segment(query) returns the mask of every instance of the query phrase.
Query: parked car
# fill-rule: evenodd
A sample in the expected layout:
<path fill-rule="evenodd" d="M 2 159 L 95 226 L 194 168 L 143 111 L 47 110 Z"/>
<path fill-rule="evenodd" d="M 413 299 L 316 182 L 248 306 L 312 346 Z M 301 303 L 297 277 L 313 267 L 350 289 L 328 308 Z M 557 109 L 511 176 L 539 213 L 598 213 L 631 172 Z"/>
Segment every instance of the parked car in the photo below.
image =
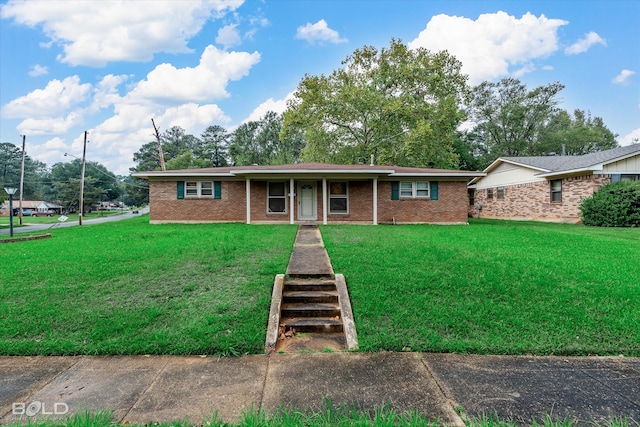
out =
<path fill-rule="evenodd" d="M 32 211 L 34 212 L 30 215 L 37 217 L 42 216 L 48 216 L 50 217 L 56 214 L 56 212 L 52 210 L 48 210 L 46 211 Z"/>
<path fill-rule="evenodd" d="M 22 215 L 25 216 L 30 216 L 32 215 L 34 211 L 31 209 L 24 209 Z M 14 216 L 18 216 L 20 210 L 16 209 L 14 211 Z"/>

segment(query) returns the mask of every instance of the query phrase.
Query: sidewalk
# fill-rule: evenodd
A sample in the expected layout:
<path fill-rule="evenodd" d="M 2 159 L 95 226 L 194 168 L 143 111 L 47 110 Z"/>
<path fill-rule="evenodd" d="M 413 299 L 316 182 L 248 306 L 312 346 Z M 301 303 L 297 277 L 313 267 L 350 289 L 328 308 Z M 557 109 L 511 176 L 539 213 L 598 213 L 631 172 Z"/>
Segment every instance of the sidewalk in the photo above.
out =
<path fill-rule="evenodd" d="M 270 413 L 284 406 L 319 410 L 325 397 L 335 404 L 354 403 L 362 410 L 371 411 L 386 404 L 399 411 L 416 411 L 425 416 L 452 425 L 463 424 L 455 409 L 463 408 L 467 416 L 497 413 L 501 417 L 524 422 L 550 414 L 554 417 L 602 422 L 614 416 L 624 416 L 640 422 L 640 358 L 471 356 L 464 355 L 380 352 L 376 353 L 322 353 L 258 355 L 234 358 L 154 356 L 0 357 L 0 422 L 6 424 L 20 417 L 12 414 L 13 404 L 40 402 L 47 413 L 69 407 L 69 415 L 77 411 L 111 409 L 116 423 L 145 423 L 187 419 L 198 425 L 215 411 L 228 422 L 236 422 L 244 410 L 263 410 Z"/>

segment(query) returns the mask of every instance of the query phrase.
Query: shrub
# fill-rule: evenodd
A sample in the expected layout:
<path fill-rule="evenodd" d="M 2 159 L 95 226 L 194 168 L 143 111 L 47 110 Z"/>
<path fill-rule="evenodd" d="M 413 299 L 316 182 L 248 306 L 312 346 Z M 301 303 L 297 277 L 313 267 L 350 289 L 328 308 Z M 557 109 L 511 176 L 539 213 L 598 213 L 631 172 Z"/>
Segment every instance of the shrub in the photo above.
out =
<path fill-rule="evenodd" d="M 583 200 L 580 206 L 583 224 L 591 226 L 616 227 L 636 227 L 640 226 L 640 182 L 619 182 L 602 186 L 599 190 L 590 197 Z"/>

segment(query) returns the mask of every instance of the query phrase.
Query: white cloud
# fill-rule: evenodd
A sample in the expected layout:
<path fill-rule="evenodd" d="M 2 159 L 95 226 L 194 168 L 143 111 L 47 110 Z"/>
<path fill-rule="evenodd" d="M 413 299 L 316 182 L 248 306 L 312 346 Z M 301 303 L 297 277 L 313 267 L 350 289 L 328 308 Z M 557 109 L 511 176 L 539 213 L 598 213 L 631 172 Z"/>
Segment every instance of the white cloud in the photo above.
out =
<path fill-rule="evenodd" d="M 636 72 L 631 70 L 623 69 L 620 73 L 620 74 L 613 78 L 612 81 L 615 84 L 620 84 L 624 85 L 629 83 L 629 78 L 634 75 L 636 74 Z"/>
<path fill-rule="evenodd" d="M 260 54 L 256 52 L 250 54 L 246 52 L 226 52 L 209 45 L 202 54 L 199 65 L 194 67 L 177 68 L 170 64 L 165 63 L 159 65 L 147 75 L 146 79 L 138 83 L 136 87 L 127 97 L 134 100 L 143 99 L 159 102 L 163 101 L 178 102 L 203 101 L 227 97 L 226 86 L 230 80 L 238 80 L 247 75 L 251 67 L 260 61 Z"/>
<path fill-rule="evenodd" d="M 65 117 L 28 118 L 22 121 L 17 127 L 21 134 L 32 136 L 53 135 L 62 135 L 68 132 L 71 128 L 80 124 L 83 122 L 83 116 L 75 112 L 71 112 Z"/>
<path fill-rule="evenodd" d="M 558 50 L 558 29 L 569 22 L 558 19 L 550 19 L 542 15 L 538 17 L 528 12 L 519 19 L 504 12 L 500 12 L 480 15 L 477 20 L 461 17 L 441 14 L 432 17 L 425 28 L 408 46 L 413 49 L 421 47 L 434 51 L 447 50 L 463 63 L 462 72 L 469 75 L 471 85 L 486 81 L 510 74 L 510 66 L 524 64 L 518 69 L 522 73 L 532 69 L 531 61 L 549 56 Z"/>
<path fill-rule="evenodd" d="M 35 77 L 48 74 L 48 69 L 47 67 L 37 64 L 33 66 L 32 66 L 29 72 L 28 71 L 28 76 Z"/>
<path fill-rule="evenodd" d="M 314 24 L 308 23 L 303 26 L 298 27 L 295 38 L 305 40 L 311 44 L 327 42 L 335 44 L 348 42 L 347 38 L 340 38 L 339 33 L 333 29 L 329 28 L 327 23 L 323 18 Z"/>
<path fill-rule="evenodd" d="M 75 107 L 86 100 L 91 90 L 91 84 L 81 84 L 79 76 L 75 75 L 66 78 L 61 81 L 57 79 L 51 80 L 44 89 L 37 89 L 26 95 L 15 99 L 11 101 L 2 108 L 2 116 L 9 118 L 44 118 L 60 116 L 70 109 Z"/>
<path fill-rule="evenodd" d="M 142 1 L 119 1 L 113 0 L 91 1 L 47 1 L 27 2 L 15 0 L 10 0 L 0 10 L 0 17 L 31 27 L 41 26 L 44 32 L 54 44 L 62 45 L 63 53 L 58 56 L 59 61 L 73 65 L 102 66 L 111 61 L 149 61 L 156 52 L 178 53 L 191 52 L 187 45 L 190 38 L 199 33 L 203 26 L 209 19 L 223 16 L 226 12 L 236 10 L 245 0 L 185 0 L 178 2 L 170 0 Z"/>
<path fill-rule="evenodd" d="M 600 37 L 597 33 L 591 31 L 582 38 L 573 44 L 569 46 L 564 50 L 567 55 L 572 55 L 582 53 L 587 51 L 592 45 L 596 44 L 600 44 L 606 46 L 606 41 Z"/>
<path fill-rule="evenodd" d="M 223 27 L 218 30 L 218 34 L 215 40 L 217 43 L 222 45 L 226 49 L 238 45 L 241 41 L 241 37 L 239 33 L 237 28 L 238 24 L 230 24 Z"/>
<path fill-rule="evenodd" d="M 632 131 L 620 139 L 620 145 L 623 146 L 631 145 L 633 143 L 640 143 L 640 128 L 637 128 Z"/>
<path fill-rule="evenodd" d="M 284 99 L 276 100 L 270 98 L 263 102 L 259 105 L 251 112 L 247 118 L 242 121 L 242 123 L 246 123 L 252 121 L 259 121 L 267 112 L 272 111 L 281 114 L 286 110 L 287 106 L 287 101 L 293 98 L 294 92 L 290 92 L 290 93 L 286 95 Z"/>

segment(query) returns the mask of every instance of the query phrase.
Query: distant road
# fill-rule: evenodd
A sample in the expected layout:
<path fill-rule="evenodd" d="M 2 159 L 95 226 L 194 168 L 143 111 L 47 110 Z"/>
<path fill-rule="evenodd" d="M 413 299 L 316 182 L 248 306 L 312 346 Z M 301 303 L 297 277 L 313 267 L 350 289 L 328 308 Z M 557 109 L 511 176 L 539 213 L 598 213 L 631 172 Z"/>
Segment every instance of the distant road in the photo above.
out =
<path fill-rule="evenodd" d="M 40 231 L 45 231 L 52 228 L 79 226 L 78 221 L 59 222 L 52 224 L 37 224 L 18 227 L 16 225 L 17 217 L 14 217 L 14 234 L 18 233 Z M 149 207 L 139 209 L 139 214 L 126 213 L 87 220 L 83 220 L 83 225 L 88 225 L 122 220 L 127 219 L 145 214 L 149 212 Z M 0 234 L 9 234 L 11 229 L 7 228 L 5 229 L 0 229 Z"/>

